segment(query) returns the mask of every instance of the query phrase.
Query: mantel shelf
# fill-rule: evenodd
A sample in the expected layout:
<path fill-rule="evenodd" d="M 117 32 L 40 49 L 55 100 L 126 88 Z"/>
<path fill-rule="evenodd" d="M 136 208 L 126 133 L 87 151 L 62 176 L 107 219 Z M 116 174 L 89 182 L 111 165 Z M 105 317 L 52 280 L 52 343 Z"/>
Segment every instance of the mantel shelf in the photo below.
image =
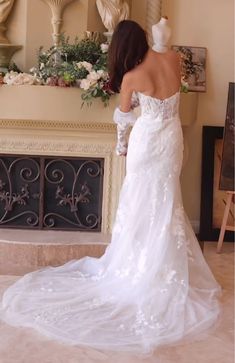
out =
<path fill-rule="evenodd" d="M 108 107 L 105 107 L 99 99 L 93 101 L 90 108 L 85 104 L 82 109 L 81 90 L 76 88 L 67 88 L 44 86 L 10 86 L 4 85 L 0 87 L 0 121 L 9 120 L 15 121 L 19 120 L 19 128 L 21 125 L 21 121 L 24 121 L 24 129 L 26 120 L 34 121 L 54 121 L 82 123 L 105 123 L 112 124 L 112 117 L 114 108 L 118 105 L 118 96 L 112 96 Z M 181 94 L 180 111 L 182 126 L 188 126 L 196 120 L 198 96 L 196 93 Z M 0 127 L 4 128 L 4 122 Z"/>

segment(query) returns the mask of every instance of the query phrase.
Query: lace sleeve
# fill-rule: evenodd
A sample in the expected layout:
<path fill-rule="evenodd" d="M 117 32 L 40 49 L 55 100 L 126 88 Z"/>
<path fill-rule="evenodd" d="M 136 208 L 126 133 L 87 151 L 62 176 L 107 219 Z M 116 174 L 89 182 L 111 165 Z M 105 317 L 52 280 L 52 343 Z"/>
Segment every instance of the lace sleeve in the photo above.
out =
<path fill-rule="evenodd" d="M 139 106 L 140 104 L 139 102 L 139 98 L 137 92 L 133 92 L 131 99 L 131 109 L 133 109 Z"/>
<path fill-rule="evenodd" d="M 136 119 L 135 115 L 130 111 L 131 112 L 123 112 L 117 107 L 114 112 L 113 120 L 117 125 L 117 140 L 116 151 L 117 155 L 121 155 L 126 154 L 127 150 L 128 143 L 127 142 L 127 132 L 130 126 L 131 126 L 135 123 Z"/>

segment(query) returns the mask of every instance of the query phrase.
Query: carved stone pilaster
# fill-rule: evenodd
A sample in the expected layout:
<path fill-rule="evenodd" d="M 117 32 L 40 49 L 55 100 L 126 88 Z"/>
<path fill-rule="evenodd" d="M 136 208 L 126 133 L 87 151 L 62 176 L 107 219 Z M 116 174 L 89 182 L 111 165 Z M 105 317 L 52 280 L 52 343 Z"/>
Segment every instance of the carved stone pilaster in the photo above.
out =
<path fill-rule="evenodd" d="M 62 23 L 62 17 L 63 11 L 66 5 L 75 0 L 41 0 L 44 1 L 50 8 L 52 13 L 52 17 L 51 21 L 53 28 L 53 34 L 52 34 L 54 46 L 58 46 L 60 34 L 60 30 Z"/>

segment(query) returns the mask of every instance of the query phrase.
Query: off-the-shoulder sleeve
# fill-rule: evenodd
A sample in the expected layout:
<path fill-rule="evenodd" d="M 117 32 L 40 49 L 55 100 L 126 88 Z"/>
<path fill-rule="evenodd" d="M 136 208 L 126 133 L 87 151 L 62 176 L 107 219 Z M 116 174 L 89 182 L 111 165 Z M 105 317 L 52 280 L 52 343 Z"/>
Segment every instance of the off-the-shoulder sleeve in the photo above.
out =
<path fill-rule="evenodd" d="M 114 112 L 113 120 L 117 125 L 117 140 L 116 151 L 117 155 L 125 154 L 127 151 L 127 145 L 128 147 L 127 138 L 127 133 L 130 126 L 134 125 L 135 121 L 136 121 L 136 117 L 131 111 L 129 112 L 123 112 L 117 107 Z"/>

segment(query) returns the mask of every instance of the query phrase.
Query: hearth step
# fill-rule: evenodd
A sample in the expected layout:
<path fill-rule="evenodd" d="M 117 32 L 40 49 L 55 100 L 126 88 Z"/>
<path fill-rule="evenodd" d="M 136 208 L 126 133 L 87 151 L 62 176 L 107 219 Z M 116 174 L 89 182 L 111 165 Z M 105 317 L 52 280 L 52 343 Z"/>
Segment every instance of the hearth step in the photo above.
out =
<path fill-rule="evenodd" d="M 44 266 L 57 266 L 63 264 L 72 259 L 78 259 L 85 256 L 100 257 L 104 253 L 107 246 L 110 241 L 111 236 L 100 233 L 84 232 L 50 231 L 37 231 L 13 229 L 0 229 L 0 275 L 22 275 L 28 272 L 33 271 Z"/>

